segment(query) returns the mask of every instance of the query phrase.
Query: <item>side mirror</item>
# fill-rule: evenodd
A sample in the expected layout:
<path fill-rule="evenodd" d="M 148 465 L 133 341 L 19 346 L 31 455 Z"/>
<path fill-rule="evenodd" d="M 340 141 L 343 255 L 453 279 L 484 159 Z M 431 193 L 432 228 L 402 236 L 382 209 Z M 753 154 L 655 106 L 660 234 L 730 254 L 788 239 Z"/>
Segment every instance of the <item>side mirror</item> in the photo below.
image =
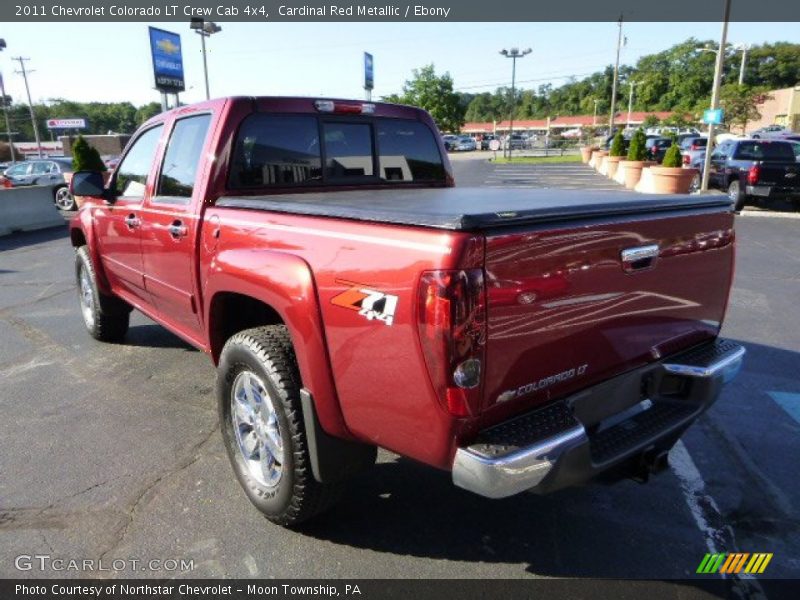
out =
<path fill-rule="evenodd" d="M 101 197 L 111 202 L 113 197 L 109 190 L 106 190 L 102 173 L 94 171 L 79 171 L 73 174 L 70 184 L 70 191 L 73 195 L 84 196 Z"/>

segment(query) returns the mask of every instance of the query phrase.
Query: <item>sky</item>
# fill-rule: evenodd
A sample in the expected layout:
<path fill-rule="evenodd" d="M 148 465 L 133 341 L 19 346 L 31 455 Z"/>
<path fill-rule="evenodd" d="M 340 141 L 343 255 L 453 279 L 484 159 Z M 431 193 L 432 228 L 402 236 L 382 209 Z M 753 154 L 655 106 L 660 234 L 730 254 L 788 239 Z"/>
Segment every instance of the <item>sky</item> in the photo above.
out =
<path fill-rule="evenodd" d="M 498 54 L 505 47 L 532 48 L 533 52 L 517 63 L 517 83 L 525 89 L 550 82 L 556 87 L 571 76 L 580 78 L 614 63 L 617 34 L 617 23 L 530 23 L 221 23 L 222 31 L 207 40 L 209 77 L 212 97 L 231 95 L 294 95 L 363 98 L 363 51 L 372 52 L 375 63 L 375 87 L 372 98 L 399 91 L 414 69 L 433 62 L 438 72 L 448 71 L 453 76 L 456 89 L 469 92 L 492 91 L 497 87 L 510 84 L 512 62 Z M 26 63 L 33 102 L 60 97 L 78 101 L 129 101 L 138 106 L 161 98 L 154 88 L 147 30 L 149 25 L 181 34 L 186 88 L 180 101 L 188 103 L 204 99 L 203 69 L 199 38 L 185 23 L 135 23 L 3 23 L 0 32 L 8 47 L 0 55 L 0 65 L 7 92 L 18 102 L 25 102 L 25 91 L 18 63 L 10 58 L 22 55 L 31 59 Z M 621 64 L 634 64 L 640 56 L 660 51 L 689 37 L 719 40 L 721 23 L 625 23 L 623 33 L 629 40 L 621 55 Z M 800 27 L 795 23 L 730 23 L 727 41 L 734 44 L 785 41 L 800 43 Z"/>

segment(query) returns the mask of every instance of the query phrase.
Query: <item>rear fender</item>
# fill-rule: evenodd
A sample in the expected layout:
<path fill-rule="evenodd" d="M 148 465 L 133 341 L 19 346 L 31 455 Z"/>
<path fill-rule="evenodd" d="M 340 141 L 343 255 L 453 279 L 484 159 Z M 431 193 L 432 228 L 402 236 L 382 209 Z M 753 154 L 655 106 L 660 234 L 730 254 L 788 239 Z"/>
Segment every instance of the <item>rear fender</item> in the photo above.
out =
<path fill-rule="evenodd" d="M 250 297 L 263 303 L 275 310 L 288 329 L 291 336 L 304 388 L 312 394 L 320 424 L 325 432 L 334 436 L 352 439 L 343 419 L 336 393 L 318 302 L 317 292 L 309 265 L 299 257 L 279 252 L 247 249 L 233 249 L 219 252 L 209 266 L 209 274 L 205 286 L 205 314 L 209 316 L 208 331 L 213 360 L 216 365 L 225 340 L 219 339 L 222 324 L 213 322 L 216 318 L 211 311 L 215 297 L 224 293 L 234 293 Z"/>

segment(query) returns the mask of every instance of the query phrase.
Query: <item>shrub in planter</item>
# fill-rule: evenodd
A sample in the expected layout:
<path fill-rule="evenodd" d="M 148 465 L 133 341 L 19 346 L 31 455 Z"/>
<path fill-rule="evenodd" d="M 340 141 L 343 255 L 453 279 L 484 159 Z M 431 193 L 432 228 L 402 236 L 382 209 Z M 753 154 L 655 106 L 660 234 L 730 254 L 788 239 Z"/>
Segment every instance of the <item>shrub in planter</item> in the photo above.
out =
<path fill-rule="evenodd" d="M 646 152 L 646 137 L 643 129 L 639 128 L 634 135 L 630 143 L 627 159 L 619 164 L 625 169 L 625 186 L 630 189 L 634 188 L 641 177 L 642 170 L 645 166 Z"/>
<path fill-rule="evenodd" d="M 697 169 L 690 168 L 682 169 L 682 158 L 678 146 L 674 143 L 667 151 L 661 166 L 654 166 L 650 167 L 652 178 L 653 192 L 667 194 L 688 193 L 692 180 L 699 173 Z"/>
<path fill-rule="evenodd" d="M 609 178 L 614 178 L 618 169 L 619 163 L 625 156 L 624 138 L 621 130 L 615 134 L 612 142 L 608 157 L 606 158 L 605 173 Z"/>
<path fill-rule="evenodd" d="M 89 145 L 80 134 L 72 146 L 72 164 L 74 172 L 83 171 L 105 172 L 107 169 L 97 149 Z"/>

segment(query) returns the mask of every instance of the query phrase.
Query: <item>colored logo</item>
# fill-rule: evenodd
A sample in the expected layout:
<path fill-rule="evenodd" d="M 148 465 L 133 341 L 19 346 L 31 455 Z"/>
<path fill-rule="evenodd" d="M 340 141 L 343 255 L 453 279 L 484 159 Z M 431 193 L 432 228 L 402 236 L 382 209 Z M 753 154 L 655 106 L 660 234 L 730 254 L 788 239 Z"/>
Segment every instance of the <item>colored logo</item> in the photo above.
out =
<path fill-rule="evenodd" d="M 179 46 L 168 39 L 161 39 L 156 42 L 156 46 L 162 51 L 167 54 L 177 54 L 180 50 L 180 46 Z"/>
<path fill-rule="evenodd" d="M 725 553 L 711 554 L 707 553 L 697 569 L 696 573 L 701 574 L 721 573 L 726 574 L 737 574 L 742 572 L 752 574 L 762 574 L 773 557 L 773 553 Z"/>
<path fill-rule="evenodd" d="M 398 301 L 398 296 L 382 292 L 349 282 L 336 281 L 338 282 L 353 286 L 330 299 L 332 304 L 357 312 L 369 320 L 377 320 L 382 321 L 387 325 L 392 325 Z"/>

